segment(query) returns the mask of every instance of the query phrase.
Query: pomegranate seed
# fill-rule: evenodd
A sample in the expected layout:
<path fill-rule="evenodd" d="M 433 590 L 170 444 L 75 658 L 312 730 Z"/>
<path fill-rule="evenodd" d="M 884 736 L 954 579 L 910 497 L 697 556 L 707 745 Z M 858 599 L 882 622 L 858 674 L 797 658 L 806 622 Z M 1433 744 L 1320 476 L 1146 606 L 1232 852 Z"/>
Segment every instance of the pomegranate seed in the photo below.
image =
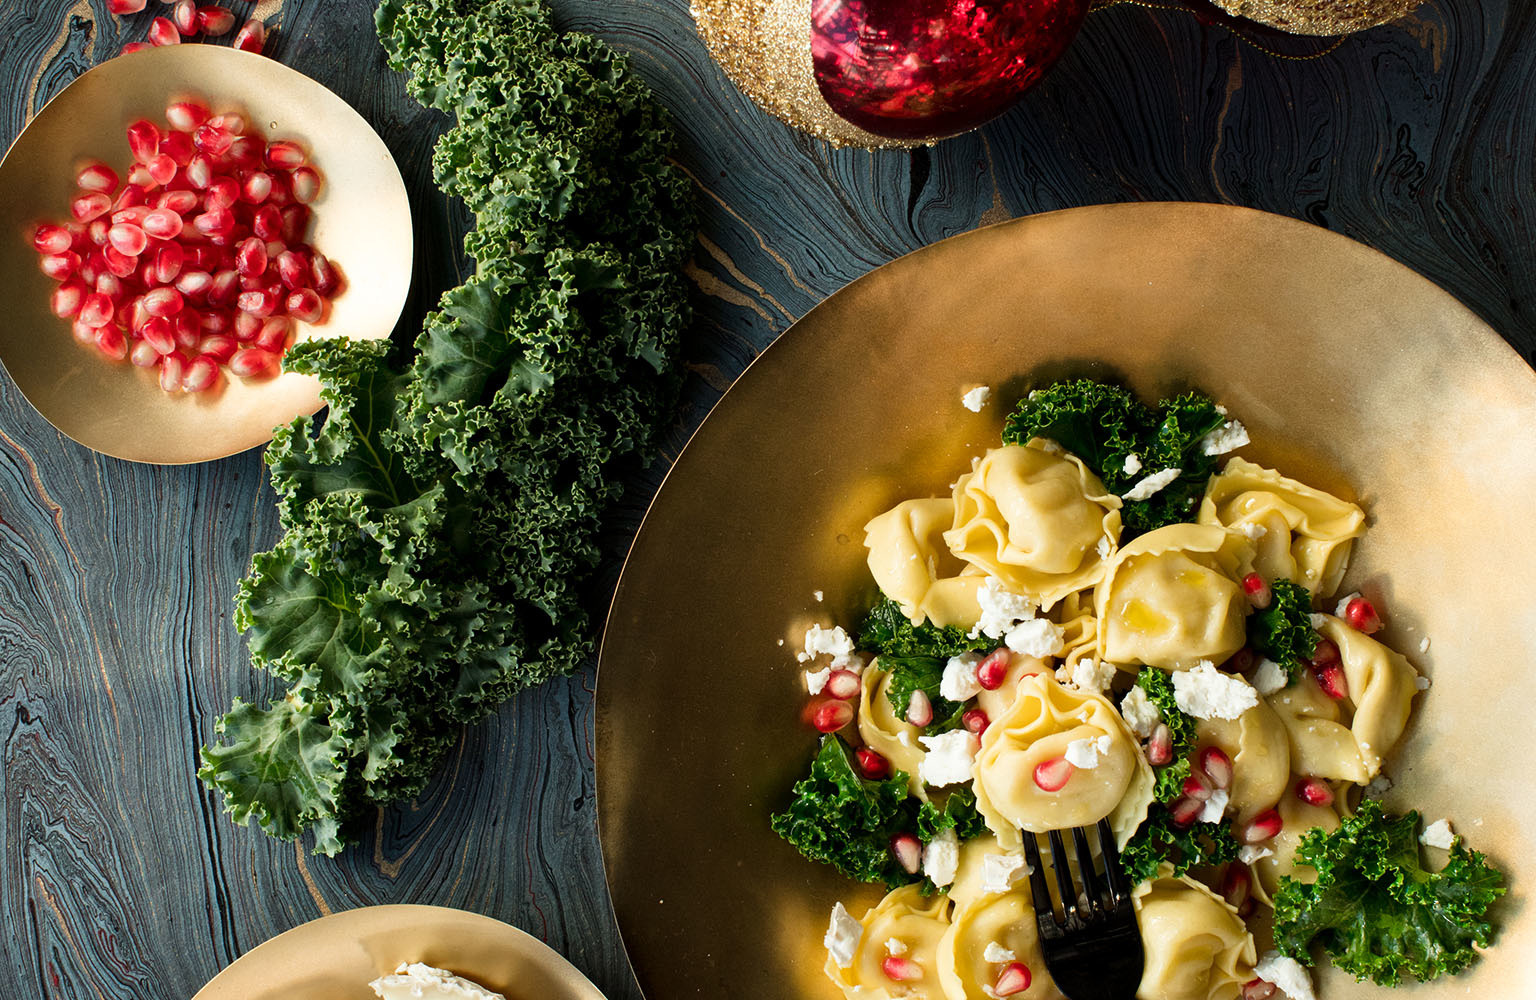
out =
<path fill-rule="evenodd" d="M 258 54 L 262 53 L 266 40 L 266 27 L 262 21 L 251 19 L 246 22 L 237 33 L 233 43 L 234 48 Z"/>
<path fill-rule="evenodd" d="M 922 853 L 922 845 L 916 837 L 909 833 L 904 832 L 894 835 L 890 843 L 890 849 L 892 854 L 904 870 L 911 874 L 916 874 L 921 867 Z"/>
<path fill-rule="evenodd" d="M 282 208 L 295 202 L 293 187 L 293 182 L 290 174 L 279 171 L 272 174 L 272 190 L 267 202 Z"/>
<path fill-rule="evenodd" d="M 859 748 L 856 752 L 856 757 L 860 770 L 867 779 L 874 780 L 881 780 L 888 777 L 891 773 L 891 767 L 889 761 L 882 755 L 868 746 Z"/>
<path fill-rule="evenodd" d="M 1075 769 L 1064 757 L 1056 757 L 1042 762 L 1035 767 L 1033 773 L 1033 780 L 1037 787 L 1046 792 L 1057 792 L 1067 785 Z"/>
<path fill-rule="evenodd" d="M 827 698 L 818 705 L 812 715 L 812 724 L 821 733 L 831 733 L 839 731 L 852 721 L 854 714 L 854 709 L 848 702 L 835 699 Z M 245 355 L 258 354 L 270 359 L 275 356 L 265 349 L 258 348 L 245 348 L 237 352 L 230 363 L 233 370 Z"/>
<path fill-rule="evenodd" d="M 185 176 L 192 188 L 199 190 L 206 189 L 213 177 L 213 166 L 208 154 L 199 153 L 194 155 L 188 163 Z"/>
<path fill-rule="evenodd" d="M 1147 757 L 1150 764 L 1157 766 L 1162 766 L 1171 763 L 1173 758 L 1171 730 L 1166 724 L 1160 723 L 1154 728 L 1147 746 Z"/>
<path fill-rule="evenodd" d="M 189 247 L 189 259 L 195 268 L 207 271 L 211 274 L 225 266 L 221 250 L 209 245 Z"/>
<path fill-rule="evenodd" d="M 291 176 L 291 183 L 294 200 L 300 203 L 307 204 L 312 203 L 318 195 L 321 184 L 320 175 L 311 167 L 306 165 L 294 169 Z"/>
<path fill-rule="evenodd" d="M 239 185 L 233 178 L 224 176 L 215 175 L 208 185 L 204 199 L 206 207 L 210 210 L 217 208 L 230 208 L 239 200 Z"/>
<path fill-rule="evenodd" d="M 80 280 L 69 280 L 55 288 L 51 297 L 51 307 L 54 314 L 61 319 L 73 318 L 79 314 L 88 294 L 86 285 Z"/>
<path fill-rule="evenodd" d="M 1362 597 L 1356 597 L 1349 602 L 1345 609 L 1344 619 L 1351 627 L 1364 634 L 1372 634 L 1380 630 L 1383 624 L 1378 612 L 1370 601 Z"/>
<path fill-rule="evenodd" d="M 207 356 L 197 356 L 187 365 L 182 382 L 182 390 L 189 392 L 199 392 L 208 390 L 215 385 L 220 375 L 220 370 L 218 362 Z"/>
<path fill-rule="evenodd" d="M 212 283 L 208 291 L 208 301 L 210 305 L 219 306 L 226 306 L 234 303 L 239 292 L 239 273 L 232 269 L 219 270 L 213 277 Z"/>
<path fill-rule="evenodd" d="M 137 367 L 144 368 L 154 367 L 159 361 L 161 355 L 147 340 L 139 339 L 134 342 L 129 354 L 129 362 Z"/>
<path fill-rule="evenodd" d="M 194 351 L 201 337 L 200 316 L 196 310 L 188 308 L 177 314 L 172 320 L 174 338 L 178 346 L 188 351 Z"/>
<path fill-rule="evenodd" d="M 1331 698 L 1335 700 L 1342 700 L 1348 697 L 1348 683 L 1342 665 L 1336 663 L 1320 668 L 1313 668 L 1313 675 L 1320 688 Z"/>
<path fill-rule="evenodd" d="M 1270 606 L 1272 599 L 1272 591 L 1270 586 L 1257 572 L 1248 574 L 1242 579 L 1241 584 L 1250 604 L 1257 609 L 1264 609 Z"/>
<path fill-rule="evenodd" d="M 232 327 L 236 339 L 242 343 L 252 341 L 259 333 L 263 320 L 247 312 L 237 311 L 234 316 Z"/>
<path fill-rule="evenodd" d="M 99 293 L 105 295 L 114 303 L 114 309 L 123 297 L 123 287 L 122 280 L 111 273 L 98 275 L 95 290 Z"/>
<path fill-rule="evenodd" d="M 1245 674 L 1258 663 L 1251 648 L 1245 646 L 1241 648 L 1220 666 L 1222 670 L 1228 673 L 1239 674 Z"/>
<path fill-rule="evenodd" d="M 162 140 L 159 147 L 159 155 L 170 158 L 176 167 L 183 167 L 188 165 L 195 153 L 190 133 L 183 131 L 170 131 Z M 164 184 L 168 183 L 170 178 L 158 182 Z M 153 170 L 153 161 L 149 165 Z"/>
<path fill-rule="evenodd" d="M 188 190 L 164 191 L 157 200 L 155 208 L 165 210 L 180 216 L 184 216 L 195 209 L 198 203 L 198 196 L 193 192 Z"/>
<path fill-rule="evenodd" d="M 905 719 L 914 726 L 925 727 L 933 722 L 933 711 L 930 698 L 922 689 L 912 691 Z"/>
<path fill-rule="evenodd" d="M 282 227 L 281 236 L 288 244 L 298 244 L 303 241 L 307 233 L 311 217 L 311 211 L 306 205 L 294 204 L 282 209 Z"/>
<path fill-rule="evenodd" d="M 215 120 L 211 120 L 193 130 L 193 145 L 203 153 L 212 157 L 222 156 L 229 150 L 234 138 L 232 134 L 215 124 Z"/>
<path fill-rule="evenodd" d="M 1255 844 L 1272 838 L 1282 829 L 1283 822 L 1277 810 L 1272 808 L 1260 813 L 1256 816 L 1238 832 L 1239 839 L 1246 844 Z"/>
<path fill-rule="evenodd" d="M 265 162 L 271 168 L 290 170 L 303 166 L 307 158 L 302 148 L 296 143 L 286 140 L 278 140 L 267 145 L 265 153 Z"/>
<path fill-rule="evenodd" d="M 1174 823 L 1181 828 L 1186 828 L 1192 825 L 1204 809 L 1204 803 L 1196 799 L 1180 798 L 1170 808 L 1170 815 Z"/>
<path fill-rule="evenodd" d="M 221 6 L 209 5 L 197 8 L 197 18 L 199 26 L 204 34 L 211 36 L 220 36 L 231 30 L 235 23 L 235 16 L 233 12 Z"/>
<path fill-rule="evenodd" d="M 148 41 L 152 46 L 160 47 L 179 44 L 182 40 L 180 34 L 175 25 L 168 17 L 157 17 L 152 20 L 148 33 Z"/>
<path fill-rule="evenodd" d="M 846 669 L 839 669 L 831 672 L 825 686 L 826 693 L 832 697 L 841 700 L 849 700 L 858 697 L 861 689 L 861 682 L 858 674 Z M 291 330 L 291 321 L 286 317 L 275 316 L 267 320 L 257 338 L 258 345 L 270 350 L 276 350 L 285 343 Z M 278 323 L 282 324 L 282 334 L 275 345 L 263 342 L 269 337 L 268 329 Z M 310 321 L 301 316 L 296 316 L 301 321 Z"/>
<path fill-rule="evenodd" d="M 62 226 L 51 224 L 41 224 L 36 228 L 33 238 L 33 246 L 41 254 L 57 254 L 69 250 L 73 242 L 73 238 L 68 230 Z"/>
<path fill-rule="evenodd" d="M 139 119 L 127 126 L 127 138 L 132 155 L 138 163 L 144 164 L 157 154 L 161 136 L 160 130 L 154 123 L 144 119 Z"/>
<path fill-rule="evenodd" d="M 314 280 L 313 286 L 317 292 L 324 296 L 333 297 L 340 290 L 342 282 L 341 276 L 332 263 L 323 255 L 316 253 L 311 263 L 311 268 Z M 979 677 L 979 664 L 978 666 L 978 681 Z"/>
<path fill-rule="evenodd" d="M 238 308 L 259 318 L 264 319 L 276 312 L 279 303 L 277 293 L 267 289 L 257 289 L 243 292 L 236 298 L 236 304 Z"/>
<path fill-rule="evenodd" d="M 293 321 L 285 316 L 273 316 L 263 322 L 254 340 L 256 346 L 277 354 L 282 354 L 292 333 Z M 830 690 L 826 691 L 830 696 L 842 700 L 849 700 L 857 695 L 859 690 L 856 683 L 853 695 L 846 698 Z M 829 678 L 828 688 L 832 687 Z"/>
<path fill-rule="evenodd" d="M 990 720 L 986 712 L 978 707 L 963 712 L 962 717 L 962 724 L 964 728 L 978 736 L 982 735 L 990 724 Z"/>
<path fill-rule="evenodd" d="M 183 296 L 196 298 L 206 295 L 212 287 L 214 282 L 213 276 L 203 270 L 189 270 L 181 273 L 175 280 L 175 287 Z"/>
<path fill-rule="evenodd" d="M 246 134 L 248 125 L 246 118 L 240 112 L 226 112 L 210 120 L 212 124 L 234 136 L 241 136 Z"/>
<path fill-rule="evenodd" d="M 70 326 L 75 340 L 83 344 L 95 344 L 97 328 L 89 326 L 75 318 Z"/>
<path fill-rule="evenodd" d="M 166 317 L 172 316 L 181 311 L 184 306 L 184 300 L 182 294 L 174 288 L 162 286 L 151 290 L 144 295 L 144 308 L 151 316 Z"/>
<path fill-rule="evenodd" d="M 1273 984 L 1259 978 L 1255 978 L 1244 985 L 1240 1000 L 1271 1000 L 1276 996 L 1277 987 Z"/>
<path fill-rule="evenodd" d="M 145 204 L 147 192 L 156 186 L 155 182 L 146 163 L 139 163 L 130 168 L 128 179 L 130 185 L 140 189 L 139 195 L 134 196 L 133 204 Z M 125 202 L 125 196 L 129 193 L 125 190 L 119 197 L 120 202 Z M 161 155 L 156 151 L 155 156 Z"/>
<path fill-rule="evenodd" d="M 228 165 L 242 172 L 260 170 L 264 168 L 264 144 L 257 136 L 238 136 L 234 140 L 224 158 Z"/>
<path fill-rule="evenodd" d="M 109 12 L 120 16 L 138 13 L 144 10 L 146 5 L 146 0 L 107 0 L 107 8 Z"/>
<path fill-rule="evenodd" d="M 922 968 L 914 962 L 904 957 L 895 955 L 886 957 L 882 963 L 882 970 L 886 977 L 893 981 L 910 981 L 922 978 Z"/>
<path fill-rule="evenodd" d="M 1008 964 L 1001 970 L 992 991 L 996 996 L 1001 997 L 1011 996 L 1026 990 L 1030 987 L 1032 980 L 1032 975 L 1029 969 L 1025 964 L 1016 961 Z"/>
<path fill-rule="evenodd" d="M 1187 798 L 1202 802 L 1208 801 L 1213 791 L 1210 782 L 1202 775 L 1193 773 L 1182 782 L 1181 793 Z"/>
<path fill-rule="evenodd" d="M 40 267 L 47 276 L 57 281 L 63 281 L 78 272 L 82 261 L 80 255 L 72 251 L 65 251 L 61 253 L 46 255 L 40 258 Z"/>
<path fill-rule="evenodd" d="M 201 338 L 198 349 L 201 354 L 208 357 L 221 364 L 227 362 L 233 355 L 238 348 L 233 338 L 223 334 L 209 334 Z M 221 316 L 221 313 L 205 313 L 202 317 L 205 323 L 210 316 Z M 862 765 L 862 756 L 860 760 Z"/>
<path fill-rule="evenodd" d="M 307 286 L 310 279 L 310 269 L 303 257 L 294 251 L 288 250 L 277 255 L 276 261 L 279 277 L 285 287 L 291 290 L 296 290 Z"/>
<path fill-rule="evenodd" d="M 233 326 L 233 316 L 227 311 L 215 309 L 203 311 L 200 316 L 203 333 L 208 334 L 215 334 L 222 335 L 231 331 Z"/>
<path fill-rule="evenodd" d="M 138 335 L 142 335 L 142 329 L 152 317 L 143 309 L 142 296 L 138 296 L 129 305 L 130 328 Z"/>
<path fill-rule="evenodd" d="M 977 682 L 985 690 L 997 690 L 1004 682 L 1010 663 L 1010 651 L 1005 647 L 1000 647 L 979 662 L 976 670 Z M 317 275 L 316 287 L 320 290 L 321 284 Z"/>
<path fill-rule="evenodd" d="M 1195 764 L 1210 780 L 1211 785 L 1217 789 L 1225 789 L 1231 786 L 1235 767 L 1230 757 L 1218 747 L 1210 746 L 1200 751 Z"/>
<path fill-rule="evenodd" d="M 149 162 L 146 167 L 155 184 L 163 186 L 171 181 L 176 175 L 178 167 L 174 159 L 165 153 L 157 153 Z"/>
<path fill-rule="evenodd" d="M 1302 801 L 1315 806 L 1327 806 L 1333 803 L 1335 796 L 1333 791 L 1327 783 L 1320 778 L 1309 776 L 1301 779 L 1296 783 L 1295 794 Z"/>
<path fill-rule="evenodd" d="M 122 208 L 114 212 L 110 218 L 111 224 L 116 225 L 129 224 L 142 228 L 142 223 L 152 210 L 143 204 Z"/>
<path fill-rule="evenodd" d="M 119 52 L 124 55 L 153 48 L 148 43 L 144 42 L 135 41 L 124 44 Z M 109 5 L 113 1 L 109 0 Z"/>
<path fill-rule="evenodd" d="M 1251 877 L 1248 869 L 1244 864 L 1230 863 L 1226 867 L 1219 892 L 1225 900 L 1235 908 L 1241 908 L 1249 899 L 1251 892 Z"/>
<path fill-rule="evenodd" d="M 160 363 L 161 368 L 159 382 L 161 389 L 167 393 L 181 390 L 188 360 L 180 351 L 173 351 L 163 356 Z"/>
<path fill-rule="evenodd" d="M 128 347 L 127 342 L 121 331 L 113 326 L 107 325 L 99 328 L 95 336 L 95 342 L 98 349 L 106 356 L 114 360 L 122 360 L 128 356 Z"/>
<path fill-rule="evenodd" d="M 236 253 L 236 269 L 243 277 L 258 277 L 266 271 L 268 260 L 265 244 L 258 237 L 251 237 L 240 243 Z"/>
<path fill-rule="evenodd" d="M 1325 637 L 1319 637 L 1314 652 L 1308 661 L 1310 666 L 1315 669 L 1320 669 L 1342 663 L 1338 647 L 1332 640 Z"/>
<path fill-rule="evenodd" d="M 166 355 L 175 350 L 176 344 L 174 328 L 170 320 L 163 317 L 152 317 L 144 323 L 139 332 L 144 341 L 150 344 L 159 355 Z"/>
<path fill-rule="evenodd" d="M 105 164 L 94 163 L 85 167 L 77 174 L 76 181 L 78 187 L 83 191 L 94 192 L 110 195 L 116 190 L 120 181 L 118 174 Z"/>
<path fill-rule="evenodd" d="M 324 303 L 319 294 L 312 289 L 302 288 L 290 293 L 285 300 L 286 311 L 296 320 L 307 323 L 320 323 L 324 314 Z"/>
<path fill-rule="evenodd" d="M 270 195 L 272 187 L 272 176 L 264 172 L 258 171 L 247 175 L 241 187 L 240 196 L 243 201 L 252 204 L 259 204 L 267 200 Z"/>
<path fill-rule="evenodd" d="M 210 113 L 208 108 L 200 103 L 192 101 L 173 102 L 166 107 L 166 121 L 175 129 L 189 133 L 208 120 Z"/>
<path fill-rule="evenodd" d="M 101 327 L 112 321 L 115 311 L 115 307 L 110 298 L 104 294 L 96 292 L 85 296 L 78 310 L 78 318 L 85 324 L 92 327 Z"/>
<path fill-rule="evenodd" d="M 71 213 L 76 221 L 84 223 L 100 217 L 112 208 L 113 200 L 106 194 L 98 192 L 94 192 L 77 196 L 71 203 Z"/>
<path fill-rule="evenodd" d="M 155 253 L 152 274 L 154 284 L 169 284 L 177 279 L 182 272 L 185 264 L 186 253 L 180 244 L 172 242 L 164 245 Z"/>
<path fill-rule="evenodd" d="M 107 270 L 114 275 L 120 278 L 125 278 L 132 274 L 138 266 L 136 258 L 124 254 L 109 244 L 102 251 Z"/>
<path fill-rule="evenodd" d="M 207 236 L 228 236 L 233 230 L 236 224 L 235 216 L 225 207 L 210 207 L 208 211 L 193 218 L 193 226 L 197 231 Z"/>
<path fill-rule="evenodd" d="M 180 215 L 168 209 L 160 208 L 151 211 L 145 215 L 142 225 L 143 231 L 154 238 L 167 240 L 175 239 L 181 232 L 184 227 L 184 221 Z"/>
<path fill-rule="evenodd" d="M 254 233 L 263 239 L 272 239 L 281 235 L 283 222 L 280 209 L 273 205 L 267 204 L 256 210 L 252 219 L 252 228 Z"/>
<path fill-rule="evenodd" d="M 196 4 L 191 0 L 179 0 L 173 9 L 171 19 L 178 32 L 182 35 L 187 36 L 195 35 L 199 27 Z"/>

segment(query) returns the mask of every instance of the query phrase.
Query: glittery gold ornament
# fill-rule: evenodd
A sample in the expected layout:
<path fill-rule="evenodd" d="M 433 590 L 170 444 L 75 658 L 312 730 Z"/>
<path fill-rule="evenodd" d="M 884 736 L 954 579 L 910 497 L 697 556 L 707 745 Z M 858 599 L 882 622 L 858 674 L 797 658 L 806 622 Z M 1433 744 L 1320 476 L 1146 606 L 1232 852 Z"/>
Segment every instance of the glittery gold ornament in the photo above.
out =
<path fill-rule="evenodd" d="M 1419 6 L 1423 0 L 1213 0 L 1216 4 L 1229 13 L 1291 33 L 1306 35 L 1340 35 L 1362 30 L 1395 20 Z"/>

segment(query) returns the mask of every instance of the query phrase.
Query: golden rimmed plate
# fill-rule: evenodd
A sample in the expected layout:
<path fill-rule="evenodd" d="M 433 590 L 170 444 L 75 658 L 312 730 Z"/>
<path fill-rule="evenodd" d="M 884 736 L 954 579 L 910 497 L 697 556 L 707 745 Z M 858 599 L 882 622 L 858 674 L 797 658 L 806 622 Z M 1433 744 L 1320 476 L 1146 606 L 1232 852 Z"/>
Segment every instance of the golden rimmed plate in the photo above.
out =
<path fill-rule="evenodd" d="M 864 562 L 862 524 L 901 499 L 945 494 L 971 456 L 997 444 L 1004 413 L 1031 385 L 1072 374 L 1122 379 L 1145 399 L 1196 386 L 1220 398 L 1253 432 L 1246 456 L 1363 503 L 1371 519 L 1344 586 L 1380 597 L 1389 625 L 1383 637 L 1434 679 L 1388 771 L 1396 783 L 1385 804 L 1450 819 L 1471 846 L 1487 852 L 1511 879 L 1496 946 L 1466 974 L 1405 991 L 1413 997 L 1523 997 L 1536 979 L 1536 922 L 1523 913 L 1528 887 L 1536 882 L 1536 791 L 1521 771 L 1536 754 L 1529 693 L 1536 678 L 1536 375 L 1490 328 L 1432 283 L 1364 246 L 1304 223 L 1244 209 L 1186 203 L 1091 207 L 1031 217 L 949 239 L 880 268 L 827 299 L 775 342 L 728 391 L 682 453 L 642 524 L 617 589 L 601 651 L 597 704 L 599 828 L 611 895 L 633 968 L 650 1000 L 715 996 L 838 998 L 820 971 L 829 909 L 841 898 L 857 913 L 881 894 L 803 859 L 768 828 L 814 753 L 817 736 L 797 721 L 806 696 L 795 653 L 808 623 L 855 625 L 875 593 Z M 1334 969 L 1320 976 L 1321 1000 L 1389 996 Z M 964 390 L 990 384 L 995 399 L 978 415 L 960 406 Z"/>
<path fill-rule="evenodd" d="M 96 451 L 131 461 L 176 464 L 216 459 L 268 442 L 274 427 L 321 407 L 318 380 L 294 374 L 244 380 L 225 374 L 222 388 L 203 393 L 164 393 L 157 384 L 157 371 L 109 361 L 72 337 L 69 323 L 50 312 L 50 295 L 57 283 L 42 274 L 29 232 L 38 221 L 67 222 L 77 168 L 94 159 L 125 175 L 130 159 L 124 128 L 142 116 L 163 126 L 166 104 L 185 97 L 202 97 L 216 112 L 239 110 L 270 139 L 299 140 L 324 179 L 308 242 L 335 262 L 347 282 L 322 326 L 297 325 L 296 340 L 317 336 L 387 338 L 401 313 L 410 284 L 413 250 L 410 210 L 400 172 L 380 138 L 357 112 L 321 84 L 268 58 L 218 45 L 181 45 L 147 50 L 109 60 L 83 74 L 52 99 L 18 137 L 0 165 L 0 300 L 7 304 L 0 322 L 0 361 L 31 404 L 63 434 Z"/>
<path fill-rule="evenodd" d="M 423 962 L 468 978 L 513 1000 L 604 1000 L 602 993 L 562 956 L 529 934 L 488 916 L 444 907 L 402 904 L 365 907 L 323 917 L 282 933 L 240 957 L 196 994 L 193 1000 L 369 1000 L 375 996 L 368 982 L 391 972 L 402 962 Z"/>

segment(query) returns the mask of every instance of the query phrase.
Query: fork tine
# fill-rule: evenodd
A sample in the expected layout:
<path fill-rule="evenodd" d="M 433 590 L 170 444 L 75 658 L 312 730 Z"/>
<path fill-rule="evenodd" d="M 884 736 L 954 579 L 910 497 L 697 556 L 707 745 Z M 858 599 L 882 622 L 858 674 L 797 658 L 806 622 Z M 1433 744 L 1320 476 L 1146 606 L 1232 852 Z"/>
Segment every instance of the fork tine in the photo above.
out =
<path fill-rule="evenodd" d="M 1100 820 L 1097 826 L 1101 850 L 1105 864 L 1105 876 L 1108 886 L 1111 905 L 1118 905 L 1126 898 L 1128 891 L 1123 870 L 1119 861 L 1115 835 L 1107 819 Z"/>
<path fill-rule="evenodd" d="M 1072 882 L 1067 852 L 1059 830 L 1051 830 L 1048 834 L 1052 858 L 1052 862 L 1063 907 L 1064 921 L 1069 930 L 1073 927 L 1078 909 L 1078 895 Z"/>
<path fill-rule="evenodd" d="M 1030 868 L 1029 874 L 1032 903 L 1036 913 L 1038 927 L 1042 936 L 1058 936 L 1060 932 L 1052 904 L 1035 835 L 1026 831 L 1023 836 L 1024 849 L 1027 863 Z"/>
<path fill-rule="evenodd" d="M 1090 912 L 1096 911 L 1108 902 L 1104 899 L 1103 885 L 1097 874 L 1085 831 L 1082 827 L 1074 827 L 1072 833 L 1079 869 L 1079 879 L 1090 902 Z"/>

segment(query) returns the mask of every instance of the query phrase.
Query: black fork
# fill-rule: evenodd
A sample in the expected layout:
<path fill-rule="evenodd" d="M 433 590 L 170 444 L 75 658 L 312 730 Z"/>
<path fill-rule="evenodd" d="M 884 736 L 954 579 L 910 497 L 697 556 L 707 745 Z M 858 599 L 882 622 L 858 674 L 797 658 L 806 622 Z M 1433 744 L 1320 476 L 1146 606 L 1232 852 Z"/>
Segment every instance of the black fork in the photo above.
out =
<path fill-rule="evenodd" d="M 1113 832 L 1106 818 L 1096 826 L 1104 867 L 1102 876 L 1096 870 L 1085 828 L 1072 829 L 1080 885 L 1074 883 L 1062 831 L 1052 830 L 1048 834 L 1055 878 L 1063 910 L 1059 916 L 1053 904 L 1034 833 L 1024 833 L 1024 846 L 1044 963 L 1058 989 L 1070 1000 L 1132 1000 L 1143 974 L 1144 954 L 1127 878 L 1120 864 Z"/>

